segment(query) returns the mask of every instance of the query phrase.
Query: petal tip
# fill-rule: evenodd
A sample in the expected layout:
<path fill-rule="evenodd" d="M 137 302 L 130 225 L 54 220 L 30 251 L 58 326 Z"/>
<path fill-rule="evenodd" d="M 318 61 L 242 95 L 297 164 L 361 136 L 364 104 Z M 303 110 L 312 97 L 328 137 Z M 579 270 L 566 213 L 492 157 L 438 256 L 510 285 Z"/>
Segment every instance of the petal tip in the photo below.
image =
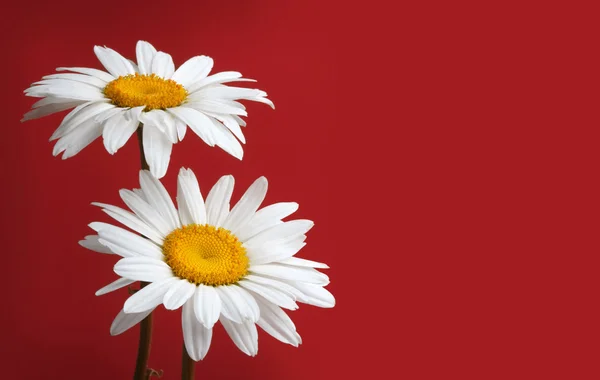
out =
<path fill-rule="evenodd" d="M 101 225 L 103 225 L 99 222 L 92 222 L 88 224 L 88 228 L 89 227 L 95 231 L 97 232 L 101 230 Z"/>

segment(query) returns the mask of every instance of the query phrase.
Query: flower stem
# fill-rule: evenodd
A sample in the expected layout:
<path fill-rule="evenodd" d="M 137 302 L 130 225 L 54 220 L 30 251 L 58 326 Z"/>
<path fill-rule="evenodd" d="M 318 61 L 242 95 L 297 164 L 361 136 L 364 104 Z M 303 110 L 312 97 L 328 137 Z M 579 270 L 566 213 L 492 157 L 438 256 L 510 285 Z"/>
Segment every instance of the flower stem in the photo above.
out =
<path fill-rule="evenodd" d="M 149 380 L 151 371 L 147 365 L 149 357 L 152 333 L 152 312 L 140 323 L 140 335 L 138 349 L 138 353 L 135 371 L 134 380 Z M 141 281 L 140 288 L 142 288 L 148 284 L 144 282 Z"/>
<path fill-rule="evenodd" d="M 195 361 L 189 357 L 184 343 L 182 350 L 182 374 L 181 379 L 184 380 L 194 380 L 195 365 Z"/>
<path fill-rule="evenodd" d="M 146 160 L 144 151 L 143 142 L 143 124 L 140 123 L 140 125 L 137 130 L 137 136 L 139 147 L 140 154 L 141 168 L 144 170 L 149 170 L 149 166 Z"/>
<path fill-rule="evenodd" d="M 148 380 L 153 372 L 147 365 L 149 356 L 152 334 L 152 312 L 140 323 L 140 335 L 138 349 L 138 353 L 134 377 L 134 380 Z M 137 130 L 137 134 L 139 145 L 141 165 L 142 169 L 147 170 L 149 169 L 144 152 L 142 134 L 143 125 L 141 123 Z M 140 289 L 149 284 L 146 282 L 140 282 Z"/>

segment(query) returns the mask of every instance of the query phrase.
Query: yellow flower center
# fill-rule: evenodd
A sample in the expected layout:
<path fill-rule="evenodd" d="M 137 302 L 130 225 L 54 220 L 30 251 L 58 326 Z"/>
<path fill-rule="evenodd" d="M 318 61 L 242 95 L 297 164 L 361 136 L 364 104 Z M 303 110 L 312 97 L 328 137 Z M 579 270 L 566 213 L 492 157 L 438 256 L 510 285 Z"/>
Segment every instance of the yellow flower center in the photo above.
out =
<path fill-rule="evenodd" d="M 148 75 L 137 74 L 122 76 L 108 83 L 104 89 L 104 93 L 116 106 L 126 108 L 142 106 L 146 106 L 145 111 L 149 111 L 155 109 L 164 109 L 179 106 L 186 99 L 187 93 L 183 86 L 172 80 L 159 77 L 154 74 Z"/>
<path fill-rule="evenodd" d="M 164 240 L 163 249 L 167 264 L 171 267 L 177 277 L 188 280 L 193 283 L 215 286 L 237 283 L 247 272 L 248 266 L 248 258 L 241 242 L 228 230 L 208 225 L 187 225 L 170 233 Z"/>

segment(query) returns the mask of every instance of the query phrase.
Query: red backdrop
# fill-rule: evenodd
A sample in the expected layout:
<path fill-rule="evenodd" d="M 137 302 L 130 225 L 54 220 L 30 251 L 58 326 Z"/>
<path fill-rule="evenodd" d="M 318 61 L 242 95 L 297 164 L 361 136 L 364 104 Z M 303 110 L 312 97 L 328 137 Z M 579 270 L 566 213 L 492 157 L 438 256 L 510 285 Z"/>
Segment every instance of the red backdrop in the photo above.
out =
<path fill-rule="evenodd" d="M 66 162 L 52 156 L 48 139 L 63 115 L 20 124 L 19 119 L 32 103 L 21 91 L 59 66 L 100 67 L 92 51 L 93 44 L 106 45 L 133 58 L 137 39 L 145 39 L 172 55 L 177 65 L 195 54 L 211 55 L 218 71 L 237 70 L 259 82 L 276 104 L 275 112 L 260 104 L 250 104 L 244 161 L 240 162 L 191 135 L 175 147 L 165 185 L 174 192 L 178 167 L 192 167 L 206 190 L 223 174 L 236 176 L 235 198 L 260 174 L 271 180 L 267 202 L 299 201 L 298 216 L 316 221 L 302 256 L 328 263 L 337 306 L 329 310 L 306 306 L 291 314 L 305 342 L 297 349 L 282 344 L 261 332 L 259 356 L 250 359 L 236 349 L 219 326 L 207 359 L 197 365 L 198 379 L 550 379 L 596 379 L 600 377 L 598 338 L 598 170 L 599 72 L 597 10 L 582 2 L 411 2 L 287 1 L 85 2 L 68 0 L 60 3 L 23 1 L 4 6 L 0 26 L 2 33 L 2 221 L 3 253 L 0 364 L 3 376 L 10 379 L 129 379 L 133 372 L 138 328 L 111 338 L 108 327 L 127 296 L 125 291 L 97 298 L 94 291 L 112 280 L 114 259 L 82 249 L 76 242 L 90 232 L 87 223 L 108 218 L 89 204 L 92 200 L 119 204 L 118 189 L 137 186 L 138 145 L 132 140 L 114 156 L 107 155 L 100 140 Z M 165 370 L 165 379 L 178 379 L 181 343 L 180 312 L 157 311 L 150 366 Z"/>

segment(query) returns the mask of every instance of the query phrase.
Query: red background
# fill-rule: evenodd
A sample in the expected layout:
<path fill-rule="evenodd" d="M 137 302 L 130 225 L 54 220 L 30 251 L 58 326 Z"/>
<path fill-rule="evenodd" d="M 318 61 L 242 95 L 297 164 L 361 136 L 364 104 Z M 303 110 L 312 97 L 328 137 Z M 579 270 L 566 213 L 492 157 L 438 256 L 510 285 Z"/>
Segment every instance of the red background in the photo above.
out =
<path fill-rule="evenodd" d="M 92 51 L 93 44 L 106 45 L 133 59 L 137 39 L 145 39 L 172 55 L 177 66 L 195 54 L 212 55 L 216 71 L 235 70 L 259 81 L 278 109 L 250 103 L 244 161 L 240 162 L 189 134 L 174 150 L 165 185 L 174 192 L 177 169 L 183 165 L 195 170 L 205 191 L 223 174 L 232 173 L 236 179 L 235 198 L 257 177 L 265 174 L 271 182 L 267 202 L 298 201 L 301 206 L 296 216 L 316 221 L 302 256 L 328 263 L 337 306 L 330 310 L 306 306 L 291 314 L 305 342 L 298 349 L 283 345 L 261 332 L 259 356 L 250 359 L 237 350 L 219 326 L 207 359 L 196 366 L 198 379 L 550 379 L 600 379 L 598 315 L 598 239 L 599 49 L 598 10 L 583 2 L 400 2 L 299 1 L 69 2 L 21 2 L 2 6 L 2 36 L 2 239 L 3 253 L 0 361 L 3 377 L 11 379 L 130 379 L 133 372 L 138 328 L 114 338 L 107 333 L 126 296 L 125 291 L 97 298 L 94 291 L 112 280 L 114 259 L 84 250 L 76 242 L 90 232 L 87 223 L 108 218 L 88 203 L 95 201 L 119 204 L 118 189 L 136 187 L 138 164 L 137 144 L 132 140 L 114 156 L 108 156 L 99 140 L 75 157 L 65 161 L 52 157 L 48 139 L 63 115 L 20 124 L 19 120 L 33 102 L 20 92 L 59 66 L 100 67 Z M 180 312 L 157 312 L 150 366 L 165 370 L 165 379 L 179 379 L 181 337 Z"/>

